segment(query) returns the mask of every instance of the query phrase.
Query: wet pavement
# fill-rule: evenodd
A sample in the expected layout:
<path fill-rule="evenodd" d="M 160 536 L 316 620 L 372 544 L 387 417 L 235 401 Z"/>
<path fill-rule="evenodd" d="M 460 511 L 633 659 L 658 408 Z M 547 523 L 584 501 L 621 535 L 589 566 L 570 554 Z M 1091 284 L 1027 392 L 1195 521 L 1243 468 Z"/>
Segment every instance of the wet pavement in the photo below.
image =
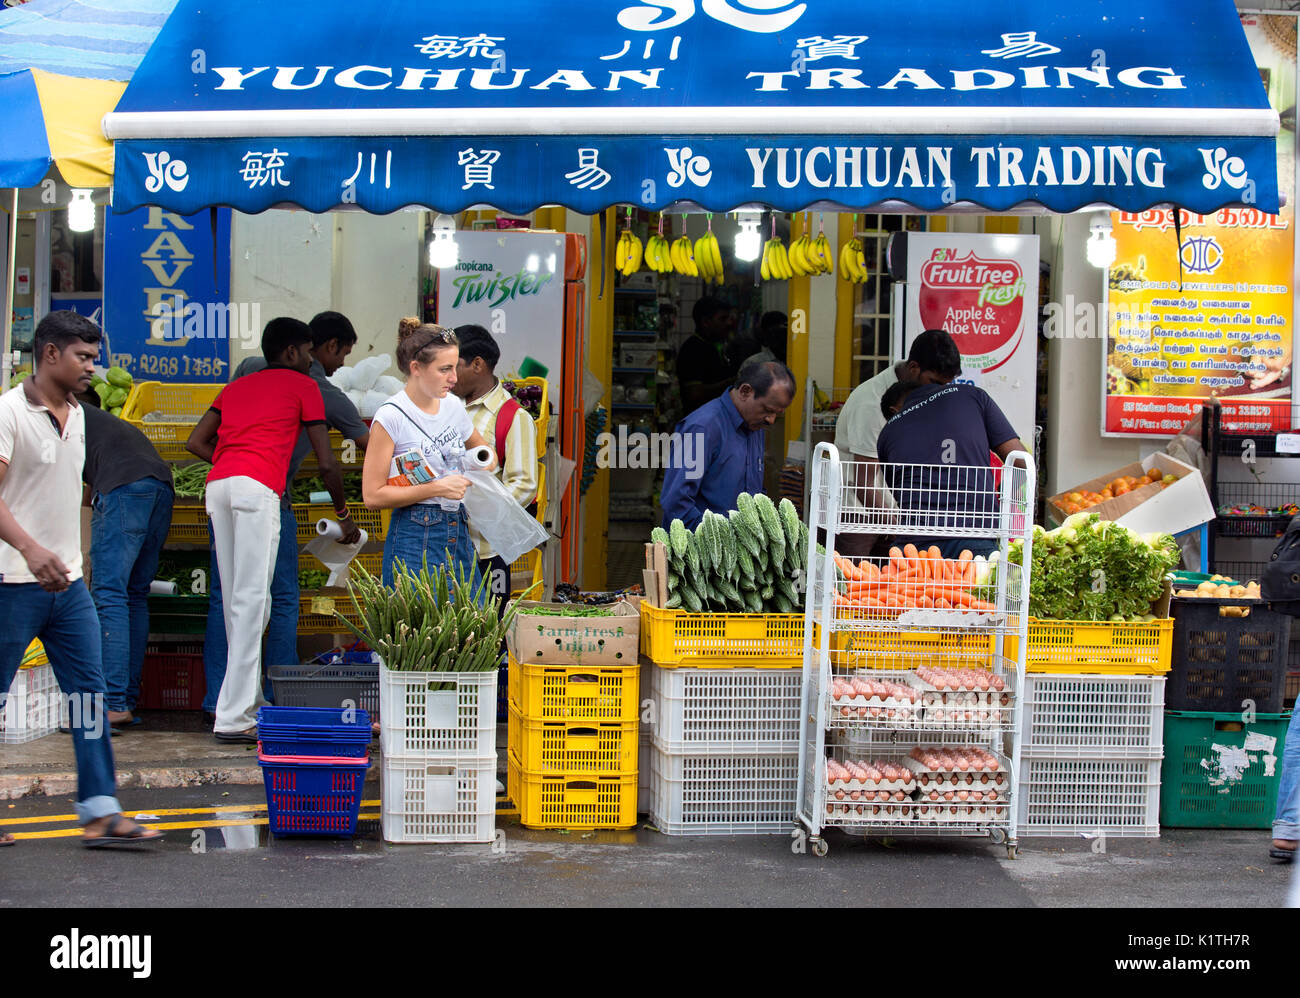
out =
<path fill-rule="evenodd" d="M 381 841 L 378 782 L 366 784 L 358 835 L 353 840 L 278 838 L 268 835 L 265 794 L 254 786 L 128 789 L 120 794 L 128 813 L 167 833 L 163 845 L 129 851 L 99 852 L 80 849 L 69 796 L 0 802 L 0 822 L 21 841 L 0 853 L 0 908 L 54 906 L 357 906 L 645 906 L 1188 907 L 1268 908 L 1284 903 L 1290 871 L 1266 860 L 1268 832 L 1167 830 L 1161 839 L 1109 839 L 1103 852 L 1086 840 L 1022 839 L 1017 861 L 1007 861 L 1005 850 L 980 839 L 865 840 L 833 835 L 827 858 L 794 853 L 790 836 L 668 837 L 644 825 L 631 832 L 568 833 L 525 830 L 508 809 L 498 813 L 496 842 L 490 845 L 390 845 Z"/>

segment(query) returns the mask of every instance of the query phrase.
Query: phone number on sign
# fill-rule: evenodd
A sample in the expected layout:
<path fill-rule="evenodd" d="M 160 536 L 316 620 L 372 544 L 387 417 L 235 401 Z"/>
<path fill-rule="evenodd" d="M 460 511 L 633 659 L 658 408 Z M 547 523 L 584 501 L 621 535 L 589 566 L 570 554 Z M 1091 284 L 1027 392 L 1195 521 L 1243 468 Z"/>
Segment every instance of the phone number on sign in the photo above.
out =
<path fill-rule="evenodd" d="M 113 354 L 112 363 L 125 369 L 135 378 L 192 378 L 224 380 L 228 363 L 218 358 L 202 358 L 157 354 L 145 354 L 137 357 L 129 354 Z"/>

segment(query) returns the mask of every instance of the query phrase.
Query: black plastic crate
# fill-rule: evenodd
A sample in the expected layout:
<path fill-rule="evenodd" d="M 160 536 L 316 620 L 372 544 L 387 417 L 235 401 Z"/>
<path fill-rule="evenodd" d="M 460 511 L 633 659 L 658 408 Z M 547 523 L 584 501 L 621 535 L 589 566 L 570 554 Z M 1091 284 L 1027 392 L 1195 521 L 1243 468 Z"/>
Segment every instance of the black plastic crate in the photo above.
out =
<path fill-rule="evenodd" d="M 1295 514 L 1287 509 L 1297 498 L 1297 486 L 1293 483 L 1266 483 L 1231 481 L 1218 481 L 1216 491 L 1216 519 L 1214 525 L 1219 535 L 1225 537 L 1256 537 L 1265 538 L 1280 537 Z M 1249 511 L 1235 514 L 1226 511 L 1239 507 Z"/>
<path fill-rule="evenodd" d="M 343 664 L 326 665 L 310 664 L 269 666 L 268 672 L 273 688 L 277 706 L 342 709 L 347 701 L 370 715 L 373 722 L 379 720 L 379 665 L 371 663 Z"/>
<path fill-rule="evenodd" d="M 1166 706 L 1168 710 L 1225 712 L 1242 711 L 1244 701 L 1252 701 L 1257 712 L 1274 713 L 1281 711 L 1290 647 L 1291 617 L 1267 609 L 1267 605 L 1257 600 L 1200 598 L 1175 598 L 1171 604 L 1174 626 L 1172 666 L 1166 689 Z M 1226 608 L 1234 606 L 1247 607 L 1250 616 L 1242 618 L 1222 615 Z"/>

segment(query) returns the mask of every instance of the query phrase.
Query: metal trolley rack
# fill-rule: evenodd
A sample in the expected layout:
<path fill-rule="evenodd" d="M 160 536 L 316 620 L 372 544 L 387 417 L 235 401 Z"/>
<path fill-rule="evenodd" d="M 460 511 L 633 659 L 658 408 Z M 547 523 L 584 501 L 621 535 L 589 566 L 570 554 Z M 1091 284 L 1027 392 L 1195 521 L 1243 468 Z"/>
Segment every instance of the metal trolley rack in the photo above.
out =
<path fill-rule="evenodd" d="M 822 443 L 813 454 L 809 519 L 810 542 L 805 623 L 797 823 L 807 832 L 815 856 L 828 853 L 823 829 L 837 827 L 861 834 L 987 836 L 1016 856 L 1021 696 L 1024 686 L 1028 625 L 1028 570 L 1007 562 L 1009 542 L 1023 540 L 1025 566 L 1030 563 L 1036 474 L 1031 456 L 1019 451 L 1009 456 L 999 485 L 991 468 L 944 465 L 877 465 L 896 505 L 882 492 L 855 484 L 875 480 L 869 465 L 841 462 L 834 446 Z M 918 563 L 891 566 L 879 588 L 884 606 L 851 604 L 839 591 L 846 565 L 869 577 L 885 570 L 890 558 L 834 558 L 837 535 L 850 532 L 946 538 L 997 538 L 996 563 L 982 586 L 969 580 L 984 567 L 977 562 L 962 579 L 932 580 Z M 818 555 L 819 531 L 824 532 L 825 555 Z"/>

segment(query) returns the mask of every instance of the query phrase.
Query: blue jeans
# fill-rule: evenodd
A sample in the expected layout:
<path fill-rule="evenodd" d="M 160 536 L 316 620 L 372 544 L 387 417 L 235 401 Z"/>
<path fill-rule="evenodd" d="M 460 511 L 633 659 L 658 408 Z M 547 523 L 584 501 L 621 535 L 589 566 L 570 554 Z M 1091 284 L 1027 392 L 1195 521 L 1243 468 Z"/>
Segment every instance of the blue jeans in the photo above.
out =
<path fill-rule="evenodd" d="M 45 592 L 37 583 L 0 583 L 0 617 L 5 626 L 0 631 L 0 704 L 5 697 L 17 673 L 24 651 L 35 637 L 41 640 L 62 693 L 74 700 L 70 704 L 71 733 L 78 772 L 77 814 L 82 825 L 122 811 L 116 796 L 115 767 L 104 701 L 106 689 L 102 668 L 100 627 L 93 602 L 83 579 L 77 579 L 62 593 Z"/>
<path fill-rule="evenodd" d="M 1276 813 L 1273 828 L 1273 837 L 1280 840 L 1300 841 L 1300 710 L 1293 709 L 1282 757 Z"/>
<path fill-rule="evenodd" d="M 272 607 L 266 635 L 264 666 L 284 664 L 298 664 L 297 633 L 299 607 L 298 558 L 297 525 L 292 509 L 282 505 L 279 546 L 272 585 Z M 222 593 L 218 565 L 209 524 L 210 560 L 209 609 L 204 646 L 204 664 L 206 683 L 203 710 L 214 713 L 227 665 L 228 645 L 224 622 Z M 272 688 L 269 679 L 264 678 L 264 697 L 273 704 Z"/>
<path fill-rule="evenodd" d="M 138 701 L 143 660 L 149 632 L 148 594 L 171 521 L 174 496 L 172 489 L 157 479 L 145 478 L 93 497 L 91 556 L 92 573 L 91 592 L 100 622 L 107 709 L 119 712 L 133 711 Z"/>
<path fill-rule="evenodd" d="M 440 565 L 461 572 L 466 580 L 477 581 L 477 556 L 469 536 L 467 522 L 463 507 L 455 511 L 446 511 L 435 505 L 418 504 L 393 510 L 383 554 L 382 581 L 386 587 L 393 587 L 393 564 L 402 561 L 410 571 L 417 574 L 423 569 L 426 561 L 430 572 Z"/>

